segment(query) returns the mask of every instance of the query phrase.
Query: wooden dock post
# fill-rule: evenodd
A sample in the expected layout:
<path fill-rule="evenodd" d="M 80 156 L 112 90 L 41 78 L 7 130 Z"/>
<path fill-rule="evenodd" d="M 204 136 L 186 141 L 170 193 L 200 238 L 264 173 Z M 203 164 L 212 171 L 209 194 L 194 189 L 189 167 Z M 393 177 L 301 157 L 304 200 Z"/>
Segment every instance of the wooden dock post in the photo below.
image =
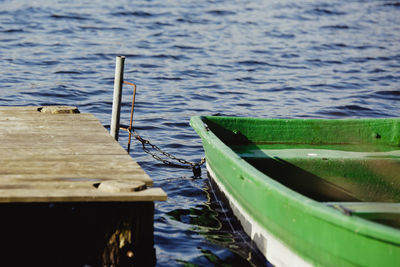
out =
<path fill-rule="evenodd" d="M 119 135 L 120 121 L 120 113 L 121 107 L 122 91 L 123 81 L 124 67 L 125 57 L 123 56 L 117 56 L 116 59 L 115 73 L 114 84 L 114 90 L 113 99 L 112 114 L 110 128 L 110 133 L 112 137 L 116 140 L 118 140 Z"/>
<path fill-rule="evenodd" d="M 155 261 L 153 223 L 154 213 L 154 201 L 165 201 L 167 196 L 161 188 L 152 187 L 152 180 L 115 140 L 92 114 L 80 113 L 75 107 L 0 107 L 0 213 L 2 217 L 0 221 L 0 234 L 3 245 L 1 253 L 3 263 L 13 266 L 30 266 L 34 265 L 47 266 L 153 266 Z"/>

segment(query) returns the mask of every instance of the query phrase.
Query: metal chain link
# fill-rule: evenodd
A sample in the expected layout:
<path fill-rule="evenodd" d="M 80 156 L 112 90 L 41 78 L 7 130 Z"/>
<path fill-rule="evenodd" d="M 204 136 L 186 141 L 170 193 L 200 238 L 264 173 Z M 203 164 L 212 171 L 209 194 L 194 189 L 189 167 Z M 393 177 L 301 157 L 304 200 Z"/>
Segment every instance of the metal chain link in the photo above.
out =
<path fill-rule="evenodd" d="M 130 150 L 131 138 L 132 135 L 136 139 L 142 143 L 143 151 L 150 155 L 155 159 L 162 162 L 167 165 L 172 167 L 192 169 L 194 177 L 201 177 L 201 167 L 199 167 L 205 163 L 205 157 L 199 163 L 195 163 L 182 159 L 176 157 L 162 150 L 157 146 L 153 144 L 139 136 L 132 126 L 135 101 L 136 91 L 137 86 L 133 83 L 125 81 L 123 81 L 124 84 L 128 84 L 133 86 L 133 94 L 131 110 L 130 119 L 130 126 L 124 126 L 120 125 L 120 129 L 122 129 L 129 132 L 129 136 L 127 148 L 128 154 Z M 160 156 L 155 153 L 152 153 L 146 146 L 146 144 L 150 146 L 156 151 L 165 157 L 175 161 L 179 162 L 180 164 L 175 163 L 169 160 L 161 158 Z"/>
<path fill-rule="evenodd" d="M 202 158 L 200 162 L 198 163 L 191 162 L 184 159 L 178 158 L 175 156 L 169 153 L 164 151 L 156 145 L 151 143 L 147 140 L 142 138 L 137 132 L 132 129 L 131 133 L 133 137 L 142 143 L 142 145 L 143 151 L 150 155 L 155 159 L 162 162 L 167 165 L 172 167 L 183 168 L 192 169 L 196 177 L 201 175 L 196 175 L 199 171 L 200 166 L 204 164 L 205 162 L 205 158 Z M 156 151 L 166 157 L 172 160 L 179 162 L 180 164 L 175 163 L 169 160 L 164 159 L 155 153 L 153 153 L 145 146 L 148 145 Z"/>

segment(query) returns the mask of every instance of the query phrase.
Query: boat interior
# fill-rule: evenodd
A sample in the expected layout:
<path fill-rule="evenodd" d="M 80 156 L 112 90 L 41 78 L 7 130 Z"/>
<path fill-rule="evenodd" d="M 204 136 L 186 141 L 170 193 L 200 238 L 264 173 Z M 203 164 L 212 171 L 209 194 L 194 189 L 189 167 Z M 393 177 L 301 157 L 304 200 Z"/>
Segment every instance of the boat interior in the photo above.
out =
<path fill-rule="evenodd" d="M 270 120 L 270 128 L 267 120 L 262 127 L 255 130 L 248 130 L 255 127 L 242 127 L 239 122 L 223 120 L 221 125 L 218 120 L 208 120 L 207 124 L 218 137 L 231 149 L 255 168 L 270 178 L 301 194 L 338 210 L 349 216 L 353 215 L 395 227 L 400 229 L 400 148 L 397 142 L 400 141 L 399 121 L 367 121 L 365 125 L 359 123 L 340 126 L 334 135 L 325 131 L 330 125 L 316 128 L 314 124 L 302 125 L 298 122 L 288 126 L 283 120 Z M 313 132 L 309 136 L 305 136 L 307 131 Z M 260 138 L 264 132 L 266 139 Z M 315 139 L 316 134 L 321 137 Z M 344 135 L 342 129 L 346 129 Z"/>

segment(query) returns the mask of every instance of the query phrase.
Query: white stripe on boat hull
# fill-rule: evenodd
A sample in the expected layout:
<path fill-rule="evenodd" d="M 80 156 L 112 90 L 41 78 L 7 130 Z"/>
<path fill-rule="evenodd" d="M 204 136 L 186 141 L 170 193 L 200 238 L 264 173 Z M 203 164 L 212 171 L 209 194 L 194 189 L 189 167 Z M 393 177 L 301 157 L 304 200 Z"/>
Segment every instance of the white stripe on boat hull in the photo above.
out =
<path fill-rule="evenodd" d="M 208 164 L 207 165 L 207 169 L 210 175 L 219 188 L 225 195 L 233 212 L 240 222 L 246 232 L 256 244 L 258 248 L 268 260 L 270 262 L 275 266 L 279 267 L 284 266 L 308 267 L 313 265 L 307 262 L 299 256 L 278 239 L 275 237 L 253 219 L 231 195 L 227 191 L 225 187 L 218 179 Z"/>

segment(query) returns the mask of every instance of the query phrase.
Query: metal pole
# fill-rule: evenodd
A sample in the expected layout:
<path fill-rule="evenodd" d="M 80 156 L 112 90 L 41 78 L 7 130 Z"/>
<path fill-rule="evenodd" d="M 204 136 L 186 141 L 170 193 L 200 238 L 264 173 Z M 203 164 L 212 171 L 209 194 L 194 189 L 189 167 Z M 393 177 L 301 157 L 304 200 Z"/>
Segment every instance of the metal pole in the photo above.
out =
<path fill-rule="evenodd" d="M 122 90 L 124 67 L 125 56 L 117 56 L 116 59 L 115 75 L 114 84 L 114 92 L 113 99 L 112 114 L 110 128 L 110 133 L 113 138 L 118 141 L 119 132 L 120 124 L 120 112 L 121 108 Z"/>

